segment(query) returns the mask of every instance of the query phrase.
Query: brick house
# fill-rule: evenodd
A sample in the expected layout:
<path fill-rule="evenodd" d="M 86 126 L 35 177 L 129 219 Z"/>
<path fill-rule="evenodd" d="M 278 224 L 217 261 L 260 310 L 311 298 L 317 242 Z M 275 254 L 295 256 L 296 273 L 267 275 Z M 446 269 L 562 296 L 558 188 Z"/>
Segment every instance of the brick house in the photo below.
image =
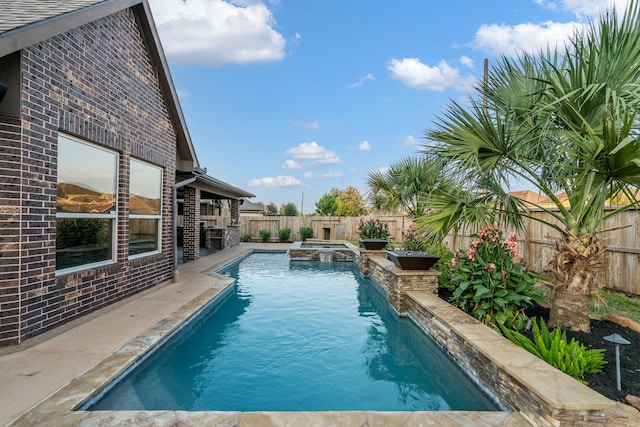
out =
<path fill-rule="evenodd" d="M 174 278 L 177 267 L 176 232 L 177 198 L 184 200 L 184 260 L 198 258 L 200 197 L 229 201 L 231 218 L 238 222 L 240 201 L 254 195 L 209 176 L 200 166 L 192 144 L 163 53 L 147 0 L 41 0 L 34 2 L 3 0 L 0 15 L 0 232 L 0 346 L 14 345 L 138 292 Z M 239 228 L 230 230 L 230 244 L 239 243 Z"/>

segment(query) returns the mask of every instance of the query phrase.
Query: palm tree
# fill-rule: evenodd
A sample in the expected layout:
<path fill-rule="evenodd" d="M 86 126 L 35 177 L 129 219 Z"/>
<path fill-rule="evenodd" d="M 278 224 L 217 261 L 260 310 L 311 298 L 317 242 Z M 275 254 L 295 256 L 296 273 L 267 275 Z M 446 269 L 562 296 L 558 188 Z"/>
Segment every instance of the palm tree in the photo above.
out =
<path fill-rule="evenodd" d="M 606 220 L 638 204 L 635 193 L 640 184 L 640 142 L 638 138 L 640 99 L 640 18 L 638 4 L 633 1 L 619 22 L 615 9 L 605 14 L 580 33 L 576 32 L 565 50 L 549 49 L 535 55 L 523 54 L 515 59 L 503 57 L 492 69 L 486 84 L 477 88 L 477 98 L 471 96 L 467 107 L 453 101 L 425 136 L 436 144 L 425 148 L 424 153 L 442 159 L 477 188 L 476 193 L 502 197 L 514 179 L 528 183 L 552 201 L 553 209 L 540 206 L 552 219 L 548 220 L 529 216 L 522 204 L 512 201 L 507 204 L 484 204 L 483 208 L 499 212 L 513 221 L 526 216 L 544 222 L 558 233 L 554 255 L 548 271 L 553 279 L 549 325 L 573 330 L 590 331 L 588 305 L 603 258 L 605 248 L 598 236 Z M 439 194 L 434 204 L 441 218 L 460 205 L 451 195 Z M 420 219 L 420 226 L 436 232 L 442 224 L 442 219 L 426 216 Z M 605 210 L 606 201 L 622 194 L 631 202 L 626 206 Z M 560 191 L 567 194 L 568 206 L 563 205 L 557 195 Z"/>
<path fill-rule="evenodd" d="M 490 223 L 498 223 L 507 224 L 517 229 L 524 228 L 520 216 L 506 216 L 507 207 L 514 209 L 522 202 L 498 188 L 490 192 L 485 189 L 493 183 L 476 180 L 472 183 L 465 182 L 466 177 L 459 175 L 454 168 L 449 168 L 443 160 L 435 156 L 424 155 L 418 156 L 406 157 L 391 165 L 388 169 L 372 171 L 368 176 L 369 198 L 374 208 L 395 211 L 399 209 L 405 210 L 419 228 L 423 238 L 432 242 L 441 241 L 453 230 L 453 246 L 456 246 L 456 236 L 462 227 L 480 227 Z M 488 209 L 488 207 L 500 206 L 506 209 Z M 424 222 L 428 217 L 428 225 Z"/>
<path fill-rule="evenodd" d="M 449 189 L 456 188 L 456 183 L 447 174 L 443 163 L 425 156 L 411 156 L 403 158 L 390 166 L 386 169 L 373 171 L 368 174 L 367 185 L 369 189 L 369 198 L 375 209 L 383 209 L 391 211 L 404 210 L 413 218 L 425 215 L 423 200 L 426 195 L 438 188 Z"/>

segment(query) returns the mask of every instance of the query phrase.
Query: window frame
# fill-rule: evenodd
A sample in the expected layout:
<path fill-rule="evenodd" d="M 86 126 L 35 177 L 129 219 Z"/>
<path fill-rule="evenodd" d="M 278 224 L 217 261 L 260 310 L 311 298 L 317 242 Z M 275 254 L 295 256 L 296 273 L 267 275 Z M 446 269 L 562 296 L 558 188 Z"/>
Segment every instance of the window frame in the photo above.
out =
<path fill-rule="evenodd" d="M 76 137 L 62 133 L 58 133 L 58 144 L 56 170 L 57 171 L 56 186 L 60 185 L 59 179 L 60 171 L 60 141 L 63 140 L 76 144 L 81 144 L 90 148 L 104 152 L 113 156 L 114 188 L 114 207 L 107 213 L 87 213 L 58 212 L 56 196 L 56 241 L 58 236 L 58 219 L 107 219 L 111 221 L 110 258 L 101 261 L 88 263 L 66 268 L 58 269 L 57 260 L 56 265 L 55 276 L 59 276 L 82 271 L 117 263 L 118 223 L 119 197 L 119 167 L 120 155 L 117 151 L 109 149 Z M 56 260 L 57 258 L 58 248 L 56 242 Z"/>
<path fill-rule="evenodd" d="M 159 208 L 157 214 L 133 214 L 130 207 L 129 209 L 128 224 L 129 234 L 127 238 L 128 258 L 130 260 L 156 255 L 162 253 L 162 241 L 163 235 L 162 231 L 163 219 L 163 202 L 164 168 L 160 166 L 150 163 L 140 159 L 131 157 L 129 161 L 129 181 L 130 185 L 129 192 L 129 199 L 130 203 L 133 193 L 131 190 L 131 184 L 133 180 L 133 163 L 135 162 L 140 165 L 154 169 L 159 172 L 159 180 L 158 184 L 159 196 Z M 152 219 L 157 220 L 156 228 L 156 245 L 157 249 L 131 255 L 131 219 Z"/>

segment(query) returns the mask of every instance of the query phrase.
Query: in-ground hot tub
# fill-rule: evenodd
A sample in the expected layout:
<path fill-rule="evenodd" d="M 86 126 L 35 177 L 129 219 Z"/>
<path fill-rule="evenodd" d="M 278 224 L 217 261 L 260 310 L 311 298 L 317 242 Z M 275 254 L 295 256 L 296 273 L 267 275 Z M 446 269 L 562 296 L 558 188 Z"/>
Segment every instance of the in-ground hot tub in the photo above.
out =
<path fill-rule="evenodd" d="M 310 240 L 306 241 L 294 242 L 289 250 L 289 254 L 292 261 L 296 260 L 307 261 L 321 261 L 352 262 L 356 260 L 357 247 L 347 241 L 332 241 Z"/>

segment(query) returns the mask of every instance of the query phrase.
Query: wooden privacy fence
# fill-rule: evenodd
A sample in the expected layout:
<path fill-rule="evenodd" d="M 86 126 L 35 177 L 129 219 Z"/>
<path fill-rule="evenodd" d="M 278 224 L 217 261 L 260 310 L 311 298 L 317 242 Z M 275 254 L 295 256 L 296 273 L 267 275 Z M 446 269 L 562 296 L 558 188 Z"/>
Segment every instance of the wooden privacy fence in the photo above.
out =
<path fill-rule="evenodd" d="M 619 214 L 609 220 L 601 227 L 600 241 L 606 246 L 605 262 L 597 279 L 599 286 L 632 294 L 640 295 L 640 271 L 638 267 L 640 251 L 639 225 L 640 219 L 640 212 L 636 210 L 630 210 Z M 526 259 L 530 268 L 542 272 L 553 256 L 554 241 L 559 237 L 559 233 L 544 224 L 531 219 L 527 223 L 527 233 L 523 236 L 526 249 Z M 543 212 L 535 212 L 534 215 L 549 221 L 553 221 L 550 214 Z"/>
<path fill-rule="evenodd" d="M 252 241 L 261 241 L 260 230 L 267 230 L 271 232 L 271 241 L 278 242 L 279 230 L 288 227 L 291 231 L 291 241 L 301 241 L 300 230 L 303 226 L 313 229 L 313 239 L 358 241 L 358 224 L 361 219 L 377 218 L 382 222 L 387 224 L 392 235 L 392 242 L 402 244 L 402 232 L 407 229 L 412 222 L 409 218 L 403 215 L 388 216 L 343 217 L 331 216 L 296 217 L 290 216 L 241 216 L 240 221 L 240 230 L 241 236 L 247 234 L 251 236 Z"/>
<path fill-rule="evenodd" d="M 403 242 L 403 234 L 412 224 L 411 218 L 401 215 L 390 215 L 386 216 L 336 217 L 242 216 L 240 220 L 240 235 L 250 234 L 252 241 L 261 241 L 260 230 L 271 230 L 270 241 L 277 242 L 280 228 L 289 228 L 291 232 L 290 241 L 300 241 L 300 227 L 310 227 L 313 231 L 313 238 L 324 240 L 345 240 L 354 242 L 358 240 L 358 225 L 361 219 L 376 218 L 388 225 L 392 235 L 392 242 L 399 248 Z M 599 286 L 631 294 L 640 295 L 640 271 L 638 267 L 640 260 L 640 212 L 636 210 L 628 210 L 605 222 L 599 237 L 607 247 L 605 262 L 597 280 Z M 544 271 L 553 255 L 554 242 L 559 237 L 559 233 L 541 222 L 531 219 L 526 219 L 525 230 L 518 232 L 519 251 L 530 269 L 540 272 Z M 450 233 L 443 242 L 451 249 L 468 249 L 472 239 L 471 234 L 478 230 L 467 230 L 454 235 Z M 531 215 L 553 223 L 551 215 L 542 211 L 534 211 Z M 502 235 L 506 238 L 511 230 L 505 229 Z"/>

